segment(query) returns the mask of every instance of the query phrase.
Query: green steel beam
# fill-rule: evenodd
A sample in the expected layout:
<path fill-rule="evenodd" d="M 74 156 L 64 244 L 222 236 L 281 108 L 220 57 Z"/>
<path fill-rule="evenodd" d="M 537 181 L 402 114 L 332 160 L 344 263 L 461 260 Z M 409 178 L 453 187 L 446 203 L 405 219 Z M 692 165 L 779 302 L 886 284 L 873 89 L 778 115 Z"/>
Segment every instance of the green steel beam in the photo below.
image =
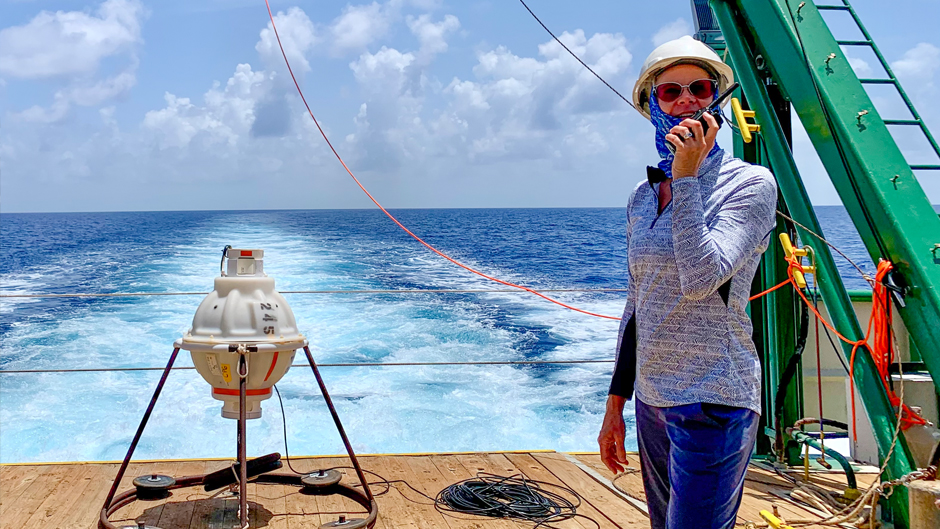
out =
<path fill-rule="evenodd" d="M 754 328 L 754 341 L 761 359 L 762 375 L 762 413 L 759 431 L 764 434 L 759 436 L 756 450 L 758 455 L 767 456 L 776 453 L 780 462 L 797 464 L 796 460 L 786 458 L 787 435 L 785 429 L 803 417 L 802 370 L 800 365 L 795 376 L 788 387 L 780 421 L 775 415 L 775 402 L 783 373 L 795 351 L 799 327 L 799 298 L 792 289 L 780 289 L 750 304 L 749 308 Z M 777 242 L 780 233 L 787 232 L 787 225 L 779 221 L 772 234 L 771 242 L 758 267 L 752 286 L 752 294 L 763 292 L 787 278 L 788 265 L 784 259 L 782 247 Z M 770 161 L 763 155 L 762 138 L 756 134 L 751 144 L 745 144 L 740 134 L 733 135 L 735 156 L 747 162 L 771 167 Z M 789 139 L 789 123 L 787 119 L 783 124 L 783 134 Z M 781 194 L 778 200 L 778 209 L 787 210 L 785 203 Z M 736 95 L 745 103 L 746 99 L 739 89 Z M 782 102 L 788 113 L 790 104 Z"/>
<path fill-rule="evenodd" d="M 788 57 L 791 72 L 776 71 L 778 83 L 781 75 L 790 74 L 795 78 L 781 89 L 801 80 L 810 88 L 811 82 L 792 31 L 769 7 L 771 1 L 749 0 L 744 1 L 710 0 L 725 39 L 736 74 L 736 80 L 741 83 L 752 109 L 756 111 L 762 128 L 760 133 L 767 145 L 767 153 L 781 192 L 794 219 L 817 233 L 822 232 L 769 98 L 765 77 L 755 68 L 755 57 L 760 52 L 767 61 L 769 48 L 773 48 L 773 57 L 779 62 L 781 54 Z M 802 242 L 813 244 L 817 254 L 817 281 L 828 311 L 837 329 L 848 338 L 858 340 L 864 336 L 829 249 L 804 230 L 797 227 Z M 886 456 L 892 443 L 892 435 L 896 418 L 870 356 L 862 353 L 855 360 L 855 383 L 864 402 L 882 458 Z M 902 436 L 885 470 L 889 479 L 900 477 L 914 469 L 913 460 Z M 900 527 L 907 527 L 907 491 L 898 489 L 889 502 Z M 825 116 L 801 115 L 805 126 L 818 134 L 829 130 Z M 747 19 L 737 16 L 748 9 L 740 4 L 750 7 L 760 3 L 768 12 L 759 13 L 763 18 L 755 18 L 754 13 Z M 819 105 L 818 99 L 810 99 L 808 94 L 798 104 L 805 106 L 812 104 Z M 851 346 L 842 345 L 847 358 L 851 356 Z M 840 166 L 829 172 L 845 173 L 845 169 Z M 758 49 L 754 49 L 748 39 L 755 39 Z M 844 182 L 836 182 L 837 187 L 844 186 Z"/>
<path fill-rule="evenodd" d="M 921 351 L 927 351 L 924 361 L 936 384 L 940 384 L 940 253 L 940 220 L 915 176 L 814 4 L 784 0 L 736 0 L 739 11 L 753 30 L 761 35 L 758 48 L 782 89 L 788 95 L 874 262 L 883 257 L 892 261 L 909 287 L 905 293 L 906 306 L 898 311 Z"/>

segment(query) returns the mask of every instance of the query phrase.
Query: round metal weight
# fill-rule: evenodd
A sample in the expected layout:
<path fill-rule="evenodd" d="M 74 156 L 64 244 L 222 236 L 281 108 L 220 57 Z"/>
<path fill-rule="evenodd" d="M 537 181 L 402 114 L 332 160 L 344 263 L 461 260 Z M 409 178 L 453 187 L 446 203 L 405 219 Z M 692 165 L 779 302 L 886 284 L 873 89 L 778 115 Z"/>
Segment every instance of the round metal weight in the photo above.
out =
<path fill-rule="evenodd" d="M 340 482 L 342 477 L 342 473 L 334 469 L 328 470 L 318 470 L 305 475 L 300 479 L 304 487 L 315 488 L 322 488 L 332 486 Z"/>
<path fill-rule="evenodd" d="M 151 474 L 137 477 L 133 481 L 137 491 L 137 497 L 140 499 L 160 499 L 166 497 L 169 493 L 169 488 L 173 486 L 176 482 L 175 478 L 170 476 L 155 474 Z"/>
<path fill-rule="evenodd" d="M 365 519 L 355 518 L 348 519 L 344 516 L 341 515 L 338 520 L 326 523 L 321 525 L 319 529 L 358 529 L 366 527 L 367 522 Z"/>

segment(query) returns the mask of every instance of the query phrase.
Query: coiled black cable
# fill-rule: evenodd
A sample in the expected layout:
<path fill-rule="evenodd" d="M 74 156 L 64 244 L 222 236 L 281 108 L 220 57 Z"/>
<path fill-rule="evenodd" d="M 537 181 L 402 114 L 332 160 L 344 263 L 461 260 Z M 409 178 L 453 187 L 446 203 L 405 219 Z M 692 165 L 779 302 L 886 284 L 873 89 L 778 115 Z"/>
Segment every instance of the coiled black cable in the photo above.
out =
<path fill-rule="evenodd" d="M 451 485 L 440 491 L 435 499 L 437 509 L 442 511 L 521 520 L 535 523 L 535 527 L 545 524 L 578 517 L 590 518 L 577 514 L 577 509 L 580 505 L 580 497 L 570 488 L 541 481 L 531 480 L 520 474 L 508 477 L 485 473 L 479 473 L 476 477 L 464 480 Z"/>
<path fill-rule="evenodd" d="M 490 517 L 515 519 L 534 523 L 534 529 L 542 525 L 578 517 L 590 520 L 600 529 L 599 523 L 591 517 L 576 513 L 582 499 L 574 490 L 560 485 L 529 479 L 521 474 L 506 477 L 481 472 L 475 477 L 455 483 L 443 489 L 433 498 L 403 480 L 389 480 L 374 472 L 363 471 L 378 478 L 380 482 L 370 482 L 369 485 L 384 485 L 384 490 L 373 494 L 379 496 L 388 493 L 394 483 L 401 483 L 419 495 L 431 501 L 438 511 L 445 513 L 471 514 Z M 287 444 L 286 416 L 281 396 L 275 384 L 274 389 L 280 405 L 283 428 L 285 459 L 290 470 L 298 474 L 304 474 L 292 468 Z M 432 504 L 414 500 L 402 494 L 407 501 L 425 505 Z M 330 469 L 352 469 L 347 467 L 338 466 Z"/>

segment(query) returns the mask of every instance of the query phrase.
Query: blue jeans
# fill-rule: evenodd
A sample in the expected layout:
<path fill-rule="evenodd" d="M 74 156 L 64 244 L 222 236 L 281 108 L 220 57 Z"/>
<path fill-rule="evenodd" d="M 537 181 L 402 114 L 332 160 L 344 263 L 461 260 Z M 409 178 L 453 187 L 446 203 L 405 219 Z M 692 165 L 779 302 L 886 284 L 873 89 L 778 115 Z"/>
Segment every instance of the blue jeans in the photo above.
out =
<path fill-rule="evenodd" d="M 725 529 L 734 527 L 737 512 L 741 502 L 746 469 L 757 435 L 759 415 L 750 409 L 705 403 L 659 408 L 646 405 L 635 398 L 635 413 L 642 474 L 652 529 L 708 528 Z"/>

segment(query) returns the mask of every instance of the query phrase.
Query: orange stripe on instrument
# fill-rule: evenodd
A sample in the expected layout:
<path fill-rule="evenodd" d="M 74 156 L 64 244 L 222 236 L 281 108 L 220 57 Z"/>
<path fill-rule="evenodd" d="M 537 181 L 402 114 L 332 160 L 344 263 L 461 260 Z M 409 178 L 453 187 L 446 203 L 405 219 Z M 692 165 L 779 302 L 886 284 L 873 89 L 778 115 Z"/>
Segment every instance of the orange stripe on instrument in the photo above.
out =
<path fill-rule="evenodd" d="M 213 394 L 233 396 L 239 396 L 239 390 L 223 388 L 213 388 Z M 246 396 L 255 396 L 270 395 L 271 392 L 271 388 L 267 388 L 263 389 L 246 389 Z"/>
<path fill-rule="evenodd" d="M 271 375 L 275 367 L 279 355 L 279 351 L 275 351 L 274 354 L 271 365 L 270 366 L 264 379 L 264 381 L 267 381 Z"/>

